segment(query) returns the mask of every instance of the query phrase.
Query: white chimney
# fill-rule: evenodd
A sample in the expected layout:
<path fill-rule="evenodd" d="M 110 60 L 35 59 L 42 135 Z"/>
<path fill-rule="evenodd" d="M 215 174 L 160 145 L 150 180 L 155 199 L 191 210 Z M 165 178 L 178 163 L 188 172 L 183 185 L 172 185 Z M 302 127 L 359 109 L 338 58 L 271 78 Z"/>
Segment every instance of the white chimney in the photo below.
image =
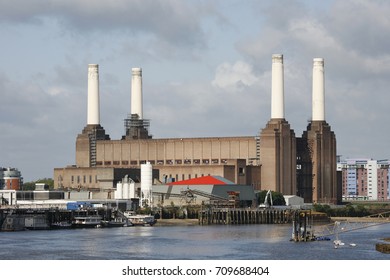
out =
<path fill-rule="evenodd" d="M 271 119 L 284 119 L 284 75 L 283 58 L 283 54 L 273 54 L 272 57 L 272 86 L 271 109 Z"/>
<path fill-rule="evenodd" d="M 324 58 L 313 58 L 313 66 L 312 101 L 312 121 L 325 121 L 325 94 L 324 71 Z"/>
<path fill-rule="evenodd" d="M 87 124 L 90 125 L 96 125 L 100 124 L 99 100 L 99 79 L 98 64 L 89 64 L 88 67 L 88 93 Z"/>
<path fill-rule="evenodd" d="M 142 93 L 142 69 L 140 68 L 132 68 L 132 74 L 131 95 L 131 114 L 137 114 L 139 117 L 139 119 L 143 119 L 143 114 Z"/>

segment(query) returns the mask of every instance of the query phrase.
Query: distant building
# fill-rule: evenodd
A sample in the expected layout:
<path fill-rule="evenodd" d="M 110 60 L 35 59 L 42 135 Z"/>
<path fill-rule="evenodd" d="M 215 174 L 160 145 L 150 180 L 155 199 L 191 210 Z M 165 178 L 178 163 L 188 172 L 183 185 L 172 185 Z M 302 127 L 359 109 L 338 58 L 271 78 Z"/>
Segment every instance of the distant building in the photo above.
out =
<path fill-rule="evenodd" d="M 292 207 L 295 208 L 299 208 L 303 206 L 304 204 L 304 199 L 298 196 L 294 195 L 284 195 L 285 203 L 286 201 L 286 206 Z"/>
<path fill-rule="evenodd" d="M 219 176 L 205 176 L 196 178 L 175 182 L 168 183 L 165 185 L 153 185 L 153 192 L 154 200 L 155 205 L 168 205 L 173 202 L 175 205 L 190 204 L 201 204 L 202 202 L 209 203 L 213 202 L 216 203 L 228 203 L 228 201 L 236 201 L 238 205 L 245 207 L 252 205 L 256 197 L 253 186 L 249 185 L 239 185 Z"/>
<path fill-rule="evenodd" d="M 23 179 L 19 170 L 15 168 L 7 167 L 9 168 L 0 168 L 0 190 L 19 190 L 21 187 L 23 183 Z"/>
<path fill-rule="evenodd" d="M 296 137 L 295 133 L 286 119 L 284 109 L 284 67 L 282 54 L 274 54 L 272 60 L 271 117 L 262 130 L 249 136 L 177 138 L 155 139 L 149 132 L 150 121 L 144 118 L 143 111 L 142 68 L 132 68 L 131 111 L 124 121 L 125 133 L 121 139 L 111 139 L 100 123 L 99 84 L 99 68 L 97 64 L 89 64 L 88 69 L 87 124 L 76 139 L 76 164 L 61 168 L 54 168 L 54 189 L 65 189 L 80 188 L 106 195 L 108 199 L 116 190 L 116 184 L 121 182 L 126 175 L 137 183 L 130 171 L 148 162 L 152 165 L 157 177 L 152 177 L 161 183 L 188 180 L 209 175 L 220 176 L 239 185 L 248 185 L 257 190 L 270 190 L 280 192 L 284 195 L 298 195 L 304 199 L 305 203 L 341 203 L 341 187 L 337 182 L 336 137 L 325 117 L 325 95 L 324 60 L 317 57 L 313 61 L 312 119 L 301 137 Z M 190 123 L 185 129 L 191 129 Z"/>
<path fill-rule="evenodd" d="M 359 159 L 348 159 L 338 163 L 337 166 L 338 170 L 342 172 L 342 192 L 343 200 L 377 200 L 381 201 L 390 199 L 389 188 L 389 166 L 390 164 L 388 160 Z"/>

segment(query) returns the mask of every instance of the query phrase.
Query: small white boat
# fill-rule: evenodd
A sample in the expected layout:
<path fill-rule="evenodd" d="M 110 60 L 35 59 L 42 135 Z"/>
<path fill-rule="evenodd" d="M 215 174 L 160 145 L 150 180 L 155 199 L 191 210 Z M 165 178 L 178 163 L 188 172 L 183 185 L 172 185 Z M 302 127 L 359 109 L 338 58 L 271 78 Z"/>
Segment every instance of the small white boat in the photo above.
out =
<path fill-rule="evenodd" d="M 51 224 L 51 228 L 54 229 L 65 229 L 70 228 L 72 227 L 72 223 L 71 223 L 67 221 L 59 221 L 61 222 L 56 222 Z"/>
<path fill-rule="evenodd" d="M 346 244 L 341 241 L 342 240 L 337 239 L 333 241 L 334 245 L 339 246 L 343 246 Z"/>
<path fill-rule="evenodd" d="M 131 225 L 136 226 L 152 226 L 157 222 L 153 215 L 133 214 L 135 213 L 129 212 L 124 212 L 125 217 L 131 222 Z"/>
<path fill-rule="evenodd" d="M 72 225 L 73 227 L 82 228 L 87 228 L 100 227 L 102 219 L 102 217 L 97 215 L 94 215 L 90 216 L 75 216 L 73 222 L 72 220 Z"/>

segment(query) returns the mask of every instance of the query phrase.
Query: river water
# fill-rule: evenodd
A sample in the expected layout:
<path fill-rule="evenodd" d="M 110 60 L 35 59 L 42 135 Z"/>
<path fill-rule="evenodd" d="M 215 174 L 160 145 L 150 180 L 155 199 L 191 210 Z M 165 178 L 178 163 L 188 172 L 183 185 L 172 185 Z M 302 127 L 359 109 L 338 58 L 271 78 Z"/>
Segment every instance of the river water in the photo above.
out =
<path fill-rule="evenodd" d="M 0 260 L 175 260 L 321 260 L 390 260 L 390 254 L 381 253 L 375 250 L 375 243 L 384 243 L 383 238 L 390 238 L 390 223 L 339 234 L 339 238 L 346 244 L 335 250 L 332 241 L 321 241 L 296 243 L 290 241 L 291 233 L 291 225 L 242 225 L 228 226 L 224 225 L 206 226 L 164 226 L 82 229 L 22 231 L 18 232 L 0 232 L 1 245 Z M 349 243 L 356 243 L 353 248 Z"/>

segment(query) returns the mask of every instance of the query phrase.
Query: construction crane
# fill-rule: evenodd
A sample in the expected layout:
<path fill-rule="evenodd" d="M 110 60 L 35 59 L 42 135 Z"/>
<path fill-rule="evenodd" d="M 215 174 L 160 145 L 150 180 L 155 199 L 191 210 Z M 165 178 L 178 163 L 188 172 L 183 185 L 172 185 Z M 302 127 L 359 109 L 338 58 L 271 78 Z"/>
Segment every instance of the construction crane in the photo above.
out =
<path fill-rule="evenodd" d="M 273 206 L 272 194 L 271 190 L 268 190 L 265 197 L 264 202 L 264 203 L 259 205 L 259 208 L 269 208 Z"/>

